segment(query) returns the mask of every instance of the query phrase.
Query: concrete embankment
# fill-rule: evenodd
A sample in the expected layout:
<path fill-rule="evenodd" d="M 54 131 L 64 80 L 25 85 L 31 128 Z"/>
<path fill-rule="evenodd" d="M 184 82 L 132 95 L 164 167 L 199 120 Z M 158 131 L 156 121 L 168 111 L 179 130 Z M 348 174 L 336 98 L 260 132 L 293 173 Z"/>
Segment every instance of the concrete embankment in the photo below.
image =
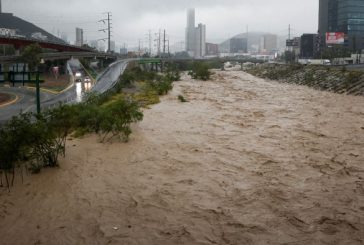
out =
<path fill-rule="evenodd" d="M 261 65 L 248 69 L 247 72 L 258 77 L 265 78 L 282 82 L 301 85 L 305 85 L 319 90 L 330 91 L 336 93 L 356 95 L 364 96 L 364 72 L 360 71 L 350 71 L 345 68 L 338 67 L 320 66 L 283 65 L 280 65 L 264 64 L 266 65 Z"/>

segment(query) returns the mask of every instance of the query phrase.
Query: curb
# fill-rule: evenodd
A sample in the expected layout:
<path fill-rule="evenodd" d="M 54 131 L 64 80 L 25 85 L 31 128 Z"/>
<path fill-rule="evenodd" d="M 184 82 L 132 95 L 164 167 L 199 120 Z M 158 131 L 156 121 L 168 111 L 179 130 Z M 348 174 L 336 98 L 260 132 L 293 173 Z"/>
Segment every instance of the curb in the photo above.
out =
<path fill-rule="evenodd" d="M 9 93 L 8 94 L 16 95 L 14 96 L 16 97 L 12 100 L 3 104 L 0 104 L 0 108 L 8 106 L 15 103 L 19 100 L 19 96 L 15 94 Z"/>

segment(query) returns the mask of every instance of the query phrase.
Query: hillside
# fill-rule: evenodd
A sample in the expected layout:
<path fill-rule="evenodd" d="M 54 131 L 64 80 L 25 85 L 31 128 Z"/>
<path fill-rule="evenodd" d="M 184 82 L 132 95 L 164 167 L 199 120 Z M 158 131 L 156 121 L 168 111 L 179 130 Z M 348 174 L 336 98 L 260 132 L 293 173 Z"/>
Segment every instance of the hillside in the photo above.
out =
<path fill-rule="evenodd" d="M 0 13 L 0 28 L 16 30 L 16 34 L 22 36 L 24 36 L 28 38 L 31 38 L 32 34 L 35 33 L 40 33 L 44 36 L 46 36 L 48 41 L 63 43 L 65 43 L 64 41 L 56 37 L 44 30 L 37 26 L 18 17 L 17 17 L 10 13 Z"/>

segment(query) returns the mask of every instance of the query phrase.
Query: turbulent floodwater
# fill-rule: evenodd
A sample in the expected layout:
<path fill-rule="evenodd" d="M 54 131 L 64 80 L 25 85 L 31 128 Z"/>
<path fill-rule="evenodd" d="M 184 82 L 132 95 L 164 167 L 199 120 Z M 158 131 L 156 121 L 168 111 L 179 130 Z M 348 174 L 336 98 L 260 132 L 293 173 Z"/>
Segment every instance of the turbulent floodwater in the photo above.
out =
<path fill-rule="evenodd" d="M 0 196 L 0 244 L 125 244 L 129 245 L 196 244 L 364 244 L 364 98 L 340 95 L 317 91 L 304 87 L 281 84 L 256 78 L 241 72 L 225 72 L 216 72 L 212 81 L 205 82 L 193 81 L 186 77 L 181 82 L 177 82 L 172 93 L 164 98 L 162 103 L 145 112 L 145 120 L 135 127 L 133 136 L 128 144 L 98 144 L 96 136 L 69 141 L 67 158 L 62 160 L 60 170 L 45 170 L 41 175 L 29 177 L 24 184 L 18 183 L 9 194 L 2 192 Z M 181 103 L 176 99 L 179 94 L 183 94 L 189 103 Z"/>

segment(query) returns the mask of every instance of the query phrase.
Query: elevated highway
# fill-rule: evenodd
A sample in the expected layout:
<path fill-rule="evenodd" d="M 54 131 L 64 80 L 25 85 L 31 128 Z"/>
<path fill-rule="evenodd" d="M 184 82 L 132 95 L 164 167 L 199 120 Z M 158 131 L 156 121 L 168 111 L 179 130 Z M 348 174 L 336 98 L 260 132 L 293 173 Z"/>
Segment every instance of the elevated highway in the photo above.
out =
<path fill-rule="evenodd" d="M 80 47 L 59 42 L 53 42 L 45 40 L 27 38 L 19 37 L 14 37 L 0 36 L 0 44 L 2 44 L 13 45 L 17 50 L 22 47 L 28 46 L 35 43 L 39 44 L 42 48 L 56 50 L 62 52 L 91 52 L 94 50 L 89 48 L 84 47 Z"/>
<path fill-rule="evenodd" d="M 119 57 L 115 54 L 111 54 L 98 52 L 56 52 L 52 53 L 42 53 L 40 57 L 46 61 L 60 60 L 64 60 L 74 58 L 87 58 L 108 59 L 115 59 L 115 60 Z M 19 55 L 16 55 L 12 56 L 0 56 L 0 63 L 11 63 L 15 62 L 20 61 L 22 57 Z"/>

